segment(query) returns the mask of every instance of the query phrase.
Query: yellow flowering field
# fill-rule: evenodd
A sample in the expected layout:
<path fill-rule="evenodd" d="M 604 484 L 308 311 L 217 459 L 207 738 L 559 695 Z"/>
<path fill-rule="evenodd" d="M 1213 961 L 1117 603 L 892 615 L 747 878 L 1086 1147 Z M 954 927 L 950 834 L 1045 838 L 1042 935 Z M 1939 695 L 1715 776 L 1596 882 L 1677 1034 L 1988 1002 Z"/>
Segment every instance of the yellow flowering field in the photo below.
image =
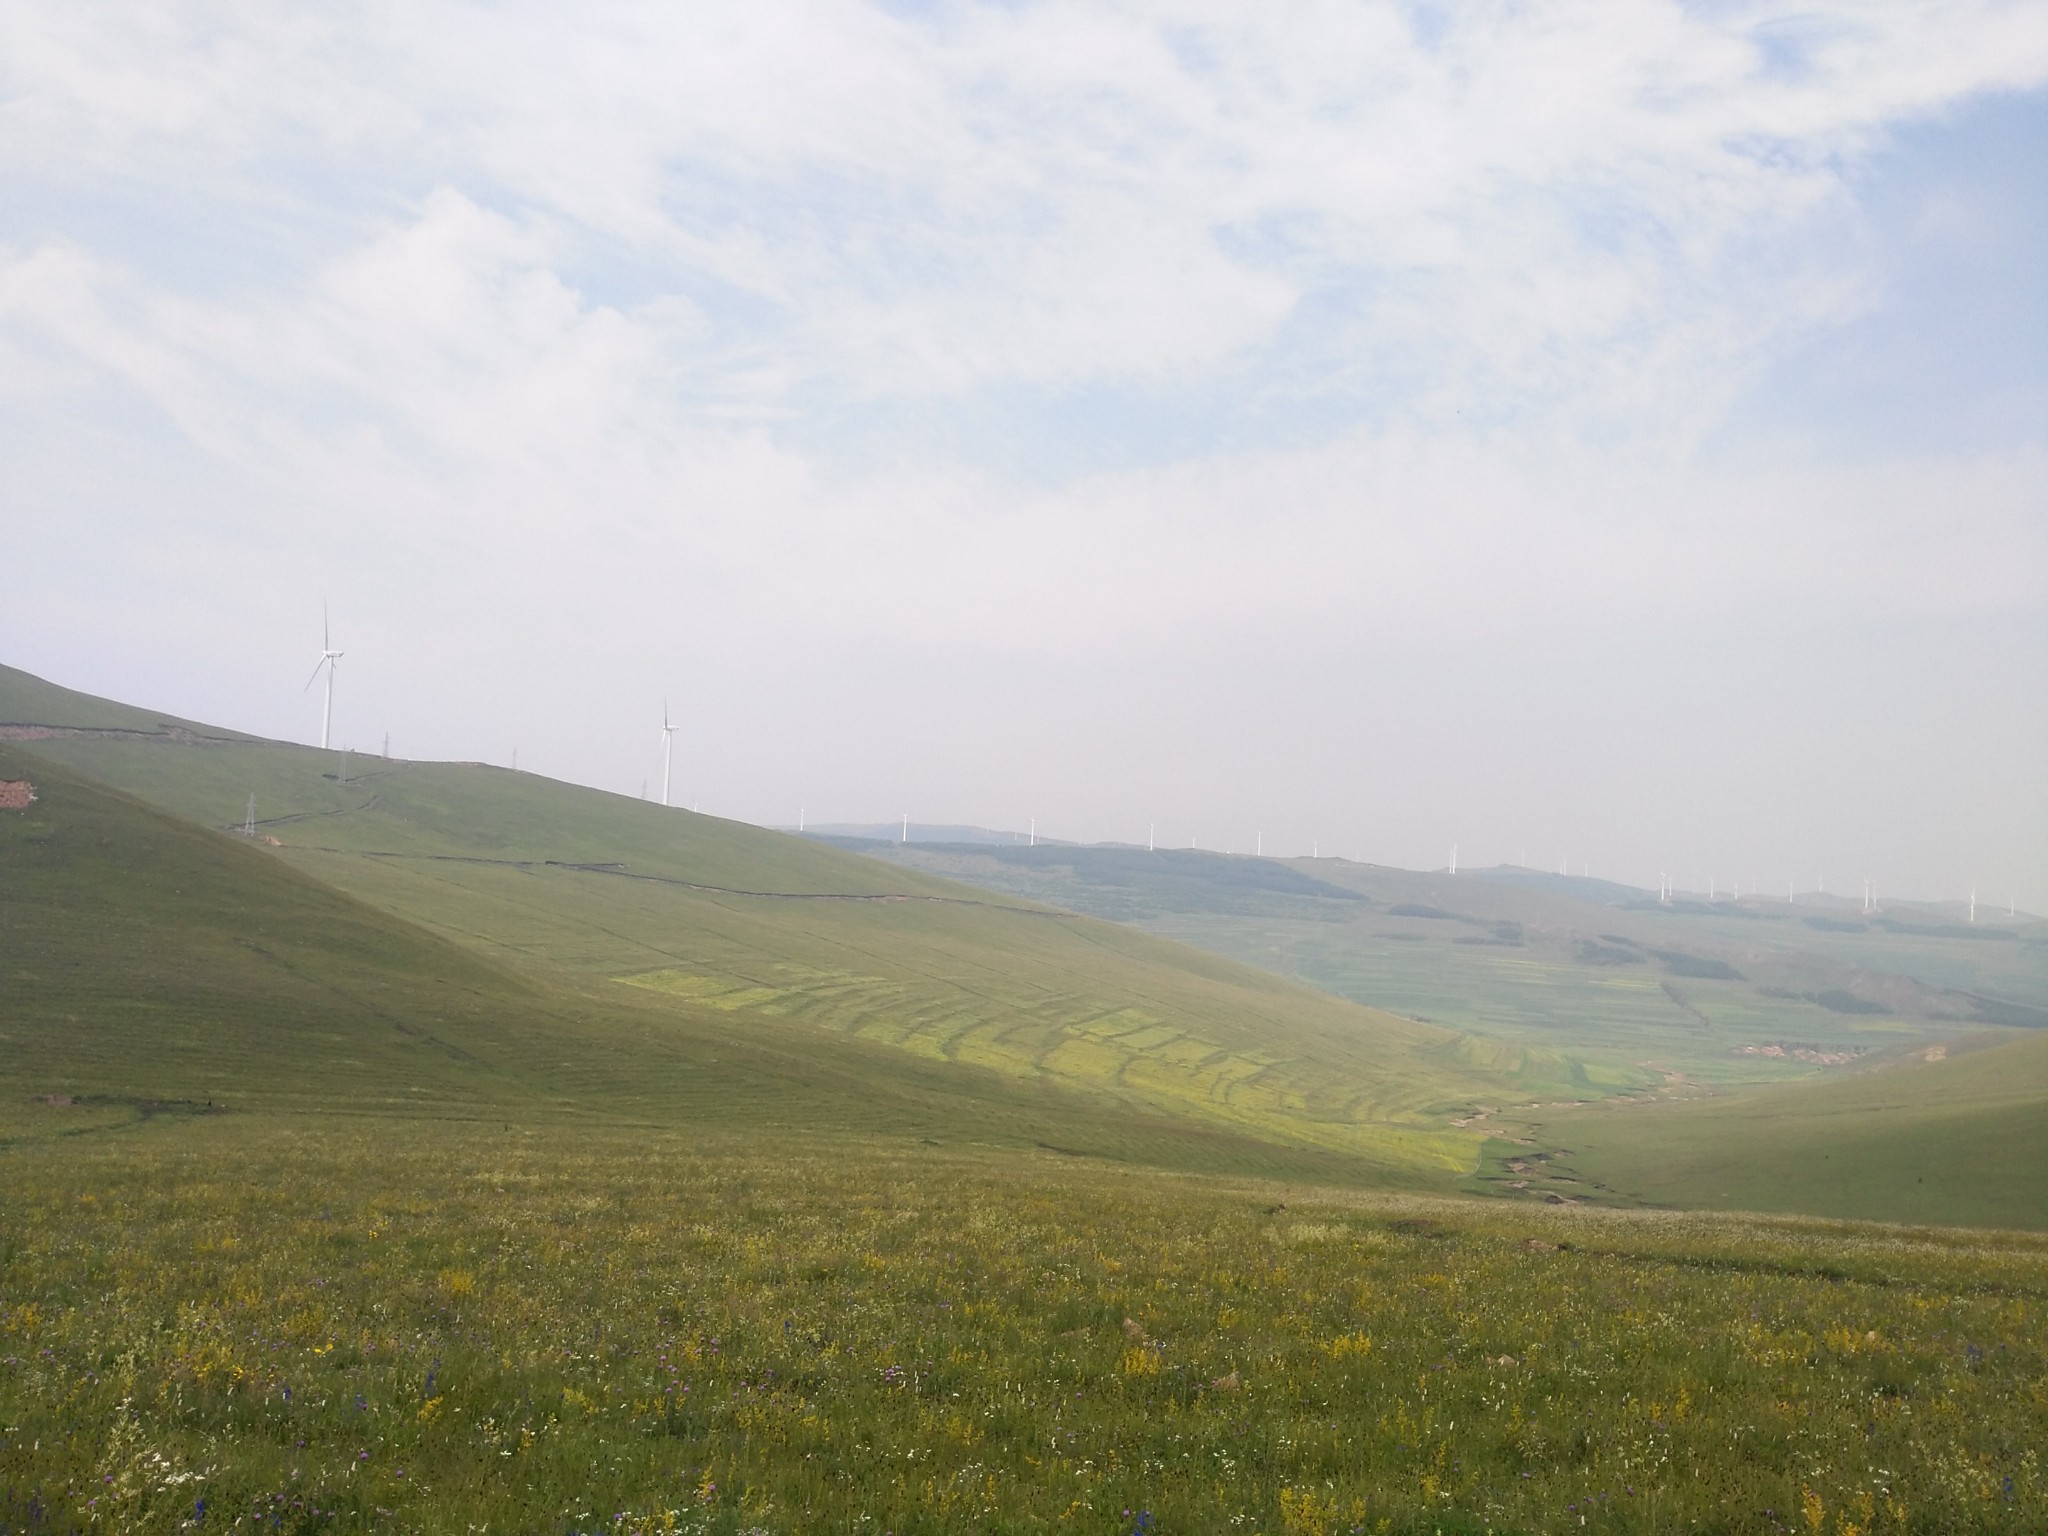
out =
<path fill-rule="evenodd" d="M 1786 1531 L 1804 1535 L 2048 1529 L 2047 1239 L 2030 1236 L 1426 1200 L 1167 1175 L 1086 1159 L 878 1141 L 542 1127 L 213 1117 L 18 1144 L 0 1152 L 0 1532 L 232 1530 L 306 1532 L 1181 1532 Z"/>

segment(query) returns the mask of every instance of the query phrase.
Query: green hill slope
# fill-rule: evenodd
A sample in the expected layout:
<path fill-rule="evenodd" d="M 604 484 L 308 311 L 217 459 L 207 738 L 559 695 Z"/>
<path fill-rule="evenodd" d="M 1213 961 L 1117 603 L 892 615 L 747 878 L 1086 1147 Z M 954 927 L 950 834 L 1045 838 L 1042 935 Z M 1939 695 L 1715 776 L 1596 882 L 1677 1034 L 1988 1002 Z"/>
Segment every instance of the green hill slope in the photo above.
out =
<path fill-rule="evenodd" d="M 766 1129 L 836 1128 L 923 1139 L 1041 1147 L 1167 1166 L 1344 1182 L 1402 1177 L 1382 1164 L 1146 1112 L 1125 1099 L 918 1057 L 885 1047 L 609 984 L 525 974 L 343 894 L 242 841 L 186 822 L 54 764 L 0 743 L 0 778 L 31 777 L 39 796 L 28 810 L 0 810 L 0 1140 L 108 1129 L 153 1116 L 255 1110 L 473 1119 Z"/>
<path fill-rule="evenodd" d="M 1482 1184 L 1499 1189 L 1521 1181 L 1531 1192 L 1594 1200 L 1931 1223 L 2048 1228 L 2048 1033 L 1982 1035 L 1955 1047 L 1936 1047 L 1852 1076 L 1814 1084 L 1787 1085 L 1715 1101 L 1607 1107 L 1559 1115 L 1530 1128 L 1531 1144 L 1496 1142 Z"/>
<path fill-rule="evenodd" d="M 139 1100 L 303 1103 L 475 1103 L 495 1068 L 472 1049 L 482 1028 L 513 1039 L 533 1010 L 534 998 L 498 968 L 330 890 L 274 861 L 75 776 L 0 747 L 0 777 L 34 779 L 39 799 L 28 810 L 0 812 L 0 1018 L 6 1076 L 45 1094 L 100 1094 Z"/>
<path fill-rule="evenodd" d="M 1507 870 L 1451 875 L 1389 869 L 1337 859 L 1263 860 L 1193 851 L 847 842 L 899 865 L 1119 921 L 1405 1015 L 1594 1062 L 1590 1076 L 1606 1091 L 1654 1086 L 1672 1072 L 1708 1086 L 1780 1080 L 1997 1024 L 2048 1024 L 2048 923 L 1987 921 L 1973 928 L 1929 914 L 1891 913 L 1871 919 L 1780 902 L 1658 903 L 1620 884 Z"/>
<path fill-rule="evenodd" d="M 813 1047 L 824 1041 L 867 1043 L 995 1080 L 1045 1084 L 1230 1135 L 1324 1150 L 1431 1177 L 1473 1167 L 1479 1138 L 1453 1120 L 1519 1089 L 1512 1071 L 1461 1052 L 1451 1033 L 1360 1007 L 1131 930 L 984 894 L 787 836 L 479 765 L 358 762 L 345 772 L 339 754 L 190 730 L 82 728 L 79 719 L 109 719 L 102 705 L 15 673 L 0 677 L 0 714 L 14 723 L 17 750 L 89 775 L 195 822 L 234 826 L 253 792 L 262 836 L 254 856 L 280 862 L 530 983 L 567 991 L 607 1018 L 721 1020 L 737 1036 Z"/>

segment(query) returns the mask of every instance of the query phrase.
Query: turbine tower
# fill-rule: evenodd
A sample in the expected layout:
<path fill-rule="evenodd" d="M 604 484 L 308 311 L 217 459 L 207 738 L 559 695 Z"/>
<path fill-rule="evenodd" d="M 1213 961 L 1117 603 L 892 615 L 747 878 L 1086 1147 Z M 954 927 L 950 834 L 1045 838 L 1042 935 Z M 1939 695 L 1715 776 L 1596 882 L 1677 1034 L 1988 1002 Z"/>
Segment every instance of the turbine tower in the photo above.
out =
<path fill-rule="evenodd" d="M 320 745 L 323 750 L 329 747 L 335 664 L 344 653 L 332 648 L 327 608 L 323 601 L 323 649 L 319 660 L 306 686 L 307 691 L 319 679 L 323 667 L 327 673 L 323 714 L 323 723 Z"/>
<path fill-rule="evenodd" d="M 664 755 L 663 790 L 661 803 L 665 808 L 670 805 L 670 796 L 673 736 L 679 726 L 670 722 L 666 700 L 664 698 L 662 731 Z"/>

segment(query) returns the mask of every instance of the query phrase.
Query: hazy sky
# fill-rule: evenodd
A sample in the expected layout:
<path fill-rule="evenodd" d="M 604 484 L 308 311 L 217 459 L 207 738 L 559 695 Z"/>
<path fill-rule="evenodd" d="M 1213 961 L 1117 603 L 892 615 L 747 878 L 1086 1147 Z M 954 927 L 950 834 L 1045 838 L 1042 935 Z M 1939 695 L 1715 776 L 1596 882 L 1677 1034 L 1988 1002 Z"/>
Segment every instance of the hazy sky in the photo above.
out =
<path fill-rule="evenodd" d="M 335 732 L 358 749 L 506 761 L 632 793 L 654 781 L 663 694 L 679 717 L 678 796 L 742 819 L 969 821 L 1096 837 L 1340 852 L 1417 866 L 1519 859 L 1628 879 L 1731 880 L 2048 900 L 2048 5 L 2016 3 L 1175 4 L 218 4 L 12 0 L 0 34 L 0 658 L 81 688 L 298 740 L 317 739 L 321 600 L 330 600 L 341 661 Z"/>

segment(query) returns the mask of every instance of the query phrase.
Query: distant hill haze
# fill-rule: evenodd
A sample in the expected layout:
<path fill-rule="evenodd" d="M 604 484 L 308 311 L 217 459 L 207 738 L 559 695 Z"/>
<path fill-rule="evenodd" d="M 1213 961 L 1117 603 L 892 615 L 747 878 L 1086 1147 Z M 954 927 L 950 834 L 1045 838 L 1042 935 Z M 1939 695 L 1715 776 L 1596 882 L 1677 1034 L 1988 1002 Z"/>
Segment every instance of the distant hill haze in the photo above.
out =
<path fill-rule="evenodd" d="M 912 819 L 907 823 L 907 840 L 914 843 L 1028 845 L 1034 836 L 1029 832 L 1011 832 L 966 825 L 920 823 Z M 836 839 L 859 843 L 904 841 L 906 834 L 906 823 L 901 821 L 893 823 L 811 823 L 803 827 L 785 826 L 776 830 L 799 831 L 824 839 Z M 1037 838 L 1041 845 L 1053 845 L 1053 838 Z"/>
<path fill-rule="evenodd" d="M 2048 923 L 1988 919 L 1971 926 L 1907 906 L 1849 919 L 1801 901 L 1660 902 L 1650 893 L 1615 883 L 1512 868 L 1423 873 L 1330 859 L 1264 860 L 1195 850 L 862 844 L 871 857 L 1126 923 L 1416 1018 L 1574 1054 L 1610 1091 L 1659 1085 L 1673 1073 L 1705 1085 L 1810 1075 L 1824 1063 L 1858 1062 L 1986 1027 L 2048 1025 Z"/>

